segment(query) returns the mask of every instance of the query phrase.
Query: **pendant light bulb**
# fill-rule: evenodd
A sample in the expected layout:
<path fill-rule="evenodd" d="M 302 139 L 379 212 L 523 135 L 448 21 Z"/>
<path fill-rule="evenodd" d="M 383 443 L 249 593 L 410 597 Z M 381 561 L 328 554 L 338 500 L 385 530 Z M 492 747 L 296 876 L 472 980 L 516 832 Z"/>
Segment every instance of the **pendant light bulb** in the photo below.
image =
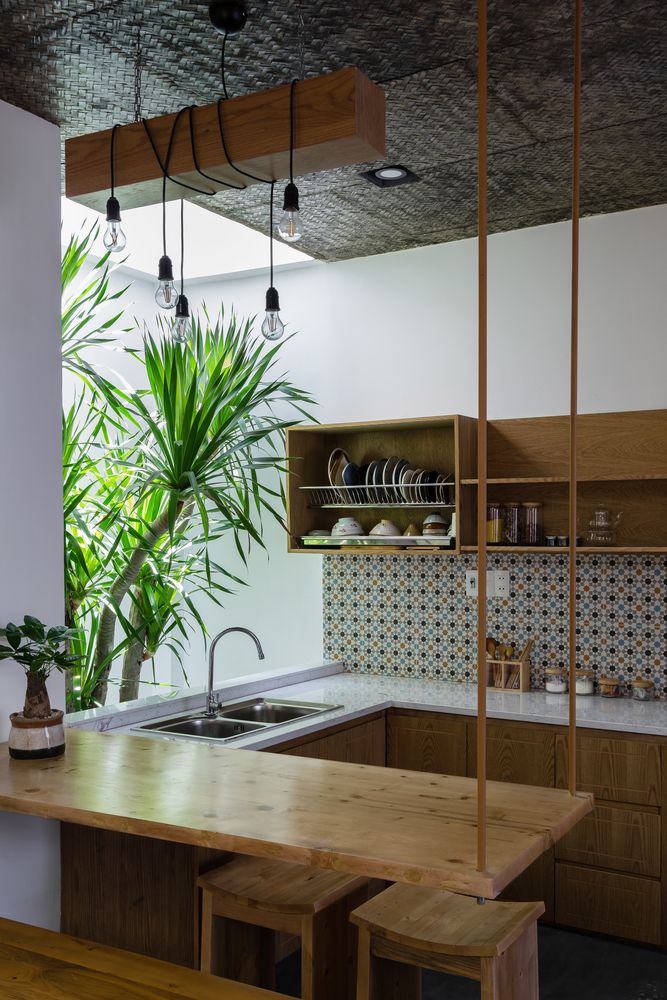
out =
<path fill-rule="evenodd" d="M 177 299 L 177 294 L 176 287 L 174 283 L 172 262 L 170 257 L 165 255 L 160 258 L 158 278 L 159 283 L 155 295 L 155 300 L 158 306 L 163 309 L 168 310 L 175 308 Z"/>
<path fill-rule="evenodd" d="M 280 319 L 280 315 L 279 296 L 277 291 L 274 287 L 270 287 L 267 291 L 266 296 L 266 316 L 262 324 L 261 332 L 265 339 L 271 341 L 277 341 L 283 336 L 284 330 L 284 325 Z"/>
<path fill-rule="evenodd" d="M 181 344 L 187 343 L 191 335 L 191 325 L 188 300 L 185 295 L 179 294 L 176 302 L 175 311 L 175 317 L 171 332 L 173 341 Z"/>
<path fill-rule="evenodd" d="M 303 236 L 303 231 L 300 218 L 299 205 L 299 193 L 296 185 L 290 182 L 285 189 L 283 209 L 283 213 L 278 226 L 279 233 L 283 240 L 291 243 L 296 242 Z"/>
<path fill-rule="evenodd" d="M 121 221 L 120 206 L 118 201 L 115 197 L 111 197 L 107 200 L 106 211 L 106 217 L 107 225 L 103 239 L 103 243 L 108 252 L 115 253 L 122 252 L 126 246 L 126 237 L 120 225 Z"/>

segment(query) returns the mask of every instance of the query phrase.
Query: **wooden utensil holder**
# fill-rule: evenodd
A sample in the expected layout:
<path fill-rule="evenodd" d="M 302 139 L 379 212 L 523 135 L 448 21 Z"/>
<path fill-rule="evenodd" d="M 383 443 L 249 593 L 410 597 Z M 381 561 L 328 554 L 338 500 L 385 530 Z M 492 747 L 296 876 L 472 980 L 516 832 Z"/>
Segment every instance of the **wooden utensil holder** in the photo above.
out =
<path fill-rule="evenodd" d="M 514 693 L 520 693 L 529 691 L 531 687 L 530 680 L 530 654 L 535 640 L 529 639 L 518 658 L 507 660 L 487 660 L 487 687 Z"/>

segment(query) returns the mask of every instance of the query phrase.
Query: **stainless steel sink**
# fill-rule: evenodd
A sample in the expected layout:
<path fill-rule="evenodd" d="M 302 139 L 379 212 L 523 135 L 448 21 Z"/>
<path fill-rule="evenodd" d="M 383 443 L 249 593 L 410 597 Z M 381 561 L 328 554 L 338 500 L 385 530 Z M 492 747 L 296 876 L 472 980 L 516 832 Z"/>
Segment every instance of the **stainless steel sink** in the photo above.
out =
<path fill-rule="evenodd" d="M 220 741 L 229 741 L 250 733 L 261 731 L 333 710 L 342 706 L 332 704 L 296 702 L 259 698 L 220 707 L 217 716 L 210 718 L 201 712 L 162 719 L 135 727 L 136 731 L 151 731 L 165 736 L 193 738 Z"/>
<path fill-rule="evenodd" d="M 261 699 L 232 707 L 220 706 L 220 713 L 224 718 L 261 723 L 265 725 L 278 725 L 314 715 L 337 708 L 333 705 L 277 701 Z"/>

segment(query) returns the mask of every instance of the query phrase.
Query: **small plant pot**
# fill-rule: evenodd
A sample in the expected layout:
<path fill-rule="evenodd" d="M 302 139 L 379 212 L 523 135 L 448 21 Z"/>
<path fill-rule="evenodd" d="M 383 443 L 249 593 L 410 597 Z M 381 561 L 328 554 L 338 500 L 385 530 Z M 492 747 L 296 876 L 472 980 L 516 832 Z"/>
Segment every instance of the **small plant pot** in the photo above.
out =
<path fill-rule="evenodd" d="M 50 718 L 44 719 L 26 719 L 22 713 L 14 713 L 10 715 L 11 727 L 8 744 L 10 756 L 15 759 L 30 760 L 55 757 L 65 753 L 65 737 L 63 721 L 63 710 L 52 711 Z"/>

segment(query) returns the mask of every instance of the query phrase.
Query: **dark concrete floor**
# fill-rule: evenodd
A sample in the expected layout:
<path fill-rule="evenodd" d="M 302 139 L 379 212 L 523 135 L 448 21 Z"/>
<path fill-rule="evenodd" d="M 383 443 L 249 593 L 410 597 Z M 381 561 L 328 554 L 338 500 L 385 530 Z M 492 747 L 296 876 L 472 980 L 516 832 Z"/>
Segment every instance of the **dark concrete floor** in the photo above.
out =
<path fill-rule="evenodd" d="M 667 953 L 590 936 L 542 926 L 539 930 L 540 1000 L 667 1000 Z M 423 977 L 422 1000 L 480 1000 L 479 985 L 469 980 L 428 972 Z M 299 957 L 295 954 L 279 965 L 277 990 L 291 996 L 299 996 Z"/>

